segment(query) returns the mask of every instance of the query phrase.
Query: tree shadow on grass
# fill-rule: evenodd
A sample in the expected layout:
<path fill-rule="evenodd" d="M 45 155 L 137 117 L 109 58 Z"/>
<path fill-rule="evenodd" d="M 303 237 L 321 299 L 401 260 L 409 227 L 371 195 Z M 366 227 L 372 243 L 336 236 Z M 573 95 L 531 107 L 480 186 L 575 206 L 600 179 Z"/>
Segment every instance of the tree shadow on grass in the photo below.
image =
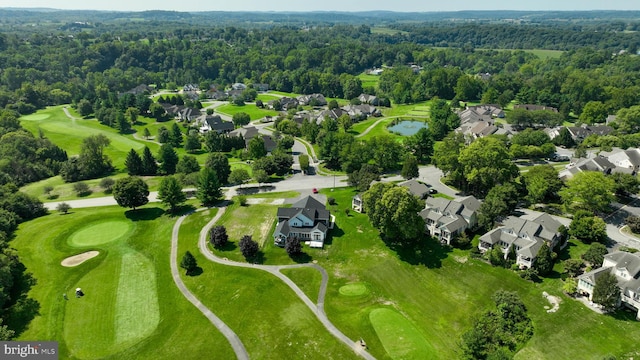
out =
<path fill-rule="evenodd" d="M 17 272 L 13 286 L 8 293 L 10 300 L 4 305 L 7 306 L 5 320 L 9 328 L 15 331 L 16 337 L 26 330 L 29 324 L 39 313 L 40 306 L 39 302 L 34 299 L 27 297 L 28 291 L 35 285 L 36 281 L 30 273 L 26 272 L 26 267 L 20 263 L 13 271 Z"/>
<path fill-rule="evenodd" d="M 255 264 L 264 264 L 265 260 L 266 262 L 266 257 L 264 253 L 261 251 L 259 251 L 256 255 L 251 258 L 247 259 L 248 262 Z"/>
<path fill-rule="evenodd" d="M 298 264 L 309 263 L 313 260 L 312 256 L 304 252 L 301 252 L 301 253 L 290 256 L 291 259 Z"/>
<path fill-rule="evenodd" d="M 203 269 L 201 267 L 197 266 L 196 267 L 196 268 L 192 270 L 191 271 L 186 273 L 187 276 L 194 277 L 201 275 L 203 273 Z"/>
<path fill-rule="evenodd" d="M 334 223 L 334 225 L 333 229 L 329 230 L 328 235 L 325 239 L 324 244 L 327 245 L 331 245 L 334 237 L 340 237 L 344 236 L 345 232 L 339 227 L 337 223 Z"/>
<path fill-rule="evenodd" d="M 189 205 L 185 204 L 175 208 L 173 212 L 169 209 L 165 212 L 172 217 L 175 217 L 185 215 L 193 212 L 197 209 L 192 205 Z"/>
<path fill-rule="evenodd" d="M 608 314 L 609 315 L 617 320 L 637 323 L 636 316 L 637 312 L 625 307 L 622 308 L 617 310 L 613 312 Z"/>
<path fill-rule="evenodd" d="M 389 248 L 396 252 L 401 260 L 413 265 L 423 265 L 429 268 L 440 268 L 442 265 L 442 260 L 447 258 L 449 253 L 452 251 L 450 247 L 446 246 L 442 246 L 439 242 L 432 238 L 426 238 L 428 239 L 423 239 L 411 241 L 404 243 L 391 243 L 387 241 Z"/>
<path fill-rule="evenodd" d="M 213 247 L 217 250 L 224 252 L 230 252 L 236 250 L 238 247 L 236 243 L 235 242 L 227 241 L 228 242 L 224 245 L 220 247 Z"/>
<path fill-rule="evenodd" d="M 145 208 L 133 210 L 129 210 L 125 212 L 125 216 L 132 221 L 149 221 L 154 220 L 160 217 L 165 213 L 164 209 L 157 207 L 152 207 L 150 208 Z"/>

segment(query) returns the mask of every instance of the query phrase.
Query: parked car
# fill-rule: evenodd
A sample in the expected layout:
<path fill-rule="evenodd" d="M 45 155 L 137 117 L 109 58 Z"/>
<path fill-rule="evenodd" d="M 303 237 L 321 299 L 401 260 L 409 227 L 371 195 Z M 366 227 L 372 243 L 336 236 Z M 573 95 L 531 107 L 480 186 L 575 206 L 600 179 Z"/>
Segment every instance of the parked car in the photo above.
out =
<path fill-rule="evenodd" d="M 429 189 L 429 194 L 437 194 L 438 192 L 436 189 L 432 188 Z"/>
<path fill-rule="evenodd" d="M 313 188 L 312 190 L 313 194 L 318 194 L 318 189 L 317 188 Z"/>

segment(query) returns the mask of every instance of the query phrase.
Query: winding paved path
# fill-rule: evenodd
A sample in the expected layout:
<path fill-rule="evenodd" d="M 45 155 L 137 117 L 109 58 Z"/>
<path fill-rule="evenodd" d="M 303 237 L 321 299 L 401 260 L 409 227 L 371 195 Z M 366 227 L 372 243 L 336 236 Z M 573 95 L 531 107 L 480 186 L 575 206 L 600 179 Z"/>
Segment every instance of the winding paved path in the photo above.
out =
<path fill-rule="evenodd" d="M 236 355 L 237 359 L 248 360 L 249 356 L 242 342 L 235 332 L 194 296 L 188 289 L 180 277 L 177 263 L 178 241 L 179 230 L 182 223 L 188 215 L 183 215 L 178 219 L 174 225 L 172 232 L 170 263 L 172 277 L 178 288 L 184 296 L 206 316 L 210 321 L 227 339 L 231 345 Z M 212 220 L 212 222 L 216 222 L 224 212 L 225 207 L 220 210 Z"/>
<path fill-rule="evenodd" d="M 221 265 L 255 269 L 265 271 L 277 277 L 290 287 L 294 292 L 316 316 L 323 325 L 331 334 L 350 348 L 357 354 L 368 360 L 376 360 L 359 343 L 355 342 L 342 333 L 328 318 L 324 309 L 324 303 L 328 281 L 328 275 L 325 269 L 316 264 L 274 265 L 259 265 L 244 263 L 223 259 L 216 256 L 208 249 L 207 244 L 208 233 L 210 229 L 226 211 L 226 207 L 220 207 L 215 217 L 204 226 L 200 233 L 198 246 L 202 254 L 208 259 Z M 197 307 L 223 334 L 230 342 L 239 359 L 248 359 L 247 352 L 238 336 L 221 320 L 217 317 L 190 292 L 180 278 L 177 265 L 178 232 L 181 224 L 188 215 L 181 216 L 174 226 L 172 234 L 171 253 L 171 267 L 172 275 L 176 284 L 185 297 Z M 308 267 L 318 270 L 322 277 L 317 303 L 313 302 L 292 280 L 280 272 L 281 269 L 301 268 Z"/>

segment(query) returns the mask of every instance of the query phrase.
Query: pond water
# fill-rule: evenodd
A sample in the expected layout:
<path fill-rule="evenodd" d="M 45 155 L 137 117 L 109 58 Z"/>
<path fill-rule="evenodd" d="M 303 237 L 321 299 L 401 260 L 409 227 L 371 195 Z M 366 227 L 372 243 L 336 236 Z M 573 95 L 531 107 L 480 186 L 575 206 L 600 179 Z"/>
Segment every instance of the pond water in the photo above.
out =
<path fill-rule="evenodd" d="M 418 121 L 410 121 L 406 120 L 400 122 L 394 126 L 387 128 L 392 132 L 398 133 L 405 136 L 411 136 L 416 134 L 420 129 L 424 128 L 428 128 L 428 124 L 426 122 Z"/>

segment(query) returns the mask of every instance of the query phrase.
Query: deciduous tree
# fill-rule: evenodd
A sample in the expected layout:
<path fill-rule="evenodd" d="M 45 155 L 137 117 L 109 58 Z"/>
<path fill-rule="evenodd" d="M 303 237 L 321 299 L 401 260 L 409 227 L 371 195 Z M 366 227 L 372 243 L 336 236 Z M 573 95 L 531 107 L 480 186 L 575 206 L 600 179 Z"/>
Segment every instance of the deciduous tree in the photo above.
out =
<path fill-rule="evenodd" d="M 589 248 L 582 256 L 584 260 L 591 264 L 592 268 L 597 268 L 601 267 L 604 259 L 604 255 L 608 253 L 607 249 L 604 244 L 598 243 L 592 243 Z"/>
<path fill-rule="evenodd" d="M 620 289 L 618 285 L 618 281 L 615 275 L 608 271 L 596 278 L 592 299 L 596 303 L 602 305 L 606 311 L 613 311 L 617 308 L 620 295 Z"/>
<path fill-rule="evenodd" d="M 216 248 L 222 248 L 227 244 L 228 240 L 228 235 L 225 227 L 221 225 L 216 225 L 211 228 L 209 233 L 210 237 L 210 241 L 212 245 Z"/>
<path fill-rule="evenodd" d="M 477 196 L 484 197 L 494 186 L 512 181 L 519 173 L 517 167 L 512 161 L 509 153 L 504 143 L 496 138 L 492 137 L 484 137 L 476 140 L 466 148 L 460 152 L 459 159 L 469 190 Z"/>
<path fill-rule="evenodd" d="M 401 176 L 406 180 L 418 178 L 419 174 L 418 162 L 415 156 L 411 154 L 406 154 L 401 173 Z"/>
<path fill-rule="evenodd" d="M 113 195 L 119 206 L 132 208 L 134 210 L 139 207 L 148 203 L 148 197 L 149 193 L 148 186 L 141 178 L 133 176 L 118 179 L 113 186 Z"/>
<path fill-rule="evenodd" d="M 210 154 L 209 155 L 205 163 L 205 167 L 211 169 L 215 171 L 221 184 L 227 184 L 228 180 L 231 170 L 228 159 L 226 155 L 220 152 L 215 152 Z"/>
<path fill-rule="evenodd" d="M 609 205 L 614 199 L 615 184 L 613 180 L 602 173 L 597 171 L 586 171 L 577 173 L 566 183 L 566 187 L 559 192 L 563 202 L 566 206 L 576 209 L 581 209 L 593 212 L 604 212 L 608 209 Z"/>
<path fill-rule="evenodd" d="M 259 251 L 259 246 L 257 242 L 253 241 L 251 235 L 244 235 L 240 240 L 238 245 L 243 255 L 247 261 L 252 260 L 256 257 Z"/>
<path fill-rule="evenodd" d="M 300 241 L 297 237 L 287 239 L 285 246 L 285 249 L 290 257 L 293 257 L 302 253 L 302 245 Z"/>

